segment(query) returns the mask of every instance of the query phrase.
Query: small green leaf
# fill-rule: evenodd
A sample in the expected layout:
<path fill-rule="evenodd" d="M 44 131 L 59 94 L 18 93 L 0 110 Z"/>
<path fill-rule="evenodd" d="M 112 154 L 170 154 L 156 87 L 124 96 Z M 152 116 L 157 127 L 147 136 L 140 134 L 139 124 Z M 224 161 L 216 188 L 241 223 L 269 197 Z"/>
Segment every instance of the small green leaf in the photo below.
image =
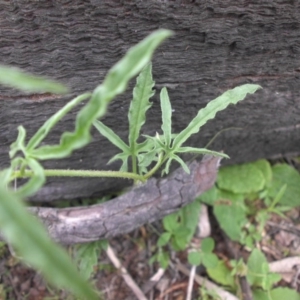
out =
<path fill-rule="evenodd" d="M 217 98 L 209 102 L 206 107 L 200 110 L 197 115 L 182 132 L 181 131 L 174 140 L 173 145 L 173 151 L 176 152 L 187 139 L 193 134 L 197 133 L 204 124 L 209 120 L 214 118 L 217 112 L 223 110 L 230 104 L 235 104 L 239 101 L 243 100 L 249 92 L 251 94 L 257 91 L 260 87 L 259 85 L 251 84 L 246 84 L 227 91 Z"/>
<path fill-rule="evenodd" d="M 218 283 L 222 284 L 224 286 L 228 286 L 232 288 L 235 288 L 236 284 L 235 282 L 235 278 L 231 275 L 231 270 L 228 269 L 224 262 L 220 260 L 217 265 L 213 268 L 207 268 L 207 270 L 206 270 L 208 274 L 212 279 Z"/>
<path fill-rule="evenodd" d="M 0 66 L 0 84 L 6 85 L 20 90 L 31 92 L 47 92 L 59 94 L 63 94 L 68 92 L 68 88 L 61 84 L 57 82 L 28 74 L 16 68 L 3 66 Z"/>
<path fill-rule="evenodd" d="M 35 217 L 28 213 L 20 198 L 14 193 L 8 190 L 0 184 L 0 225 L 1 231 L 5 238 L 13 247 L 22 258 L 31 265 L 38 270 L 51 282 L 59 287 L 69 289 L 81 299 L 99 299 L 89 284 L 80 277 L 70 259 L 64 250 L 51 241 L 43 225 Z"/>
<path fill-rule="evenodd" d="M 248 259 L 247 266 L 249 271 L 247 275 L 247 279 L 251 285 L 254 285 L 261 286 L 262 282 L 262 277 L 267 273 L 263 271 L 263 264 L 268 262 L 267 261 L 263 253 L 259 250 L 258 249 L 254 249 L 250 255 Z"/>
<path fill-rule="evenodd" d="M 165 230 L 166 230 L 172 233 L 176 231 L 180 225 L 180 223 L 178 221 L 178 213 L 175 213 L 168 215 L 163 218 L 163 223 Z"/>
<path fill-rule="evenodd" d="M 203 253 L 203 265 L 207 268 L 215 268 L 218 264 L 219 261 L 217 256 L 213 253 Z"/>
<path fill-rule="evenodd" d="M 84 244 L 77 245 L 74 253 L 76 262 L 80 271 L 80 273 L 84 279 L 88 280 L 94 272 L 94 268 L 98 263 L 99 250 L 101 250 L 102 246 L 98 241 L 96 242 L 92 242 Z"/>
<path fill-rule="evenodd" d="M 202 202 L 212 206 L 214 203 L 218 198 L 218 190 L 215 185 L 213 187 L 199 196 L 196 200 L 198 200 Z"/>
<path fill-rule="evenodd" d="M 162 115 L 162 126 L 161 126 L 163 133 L 166 147 L 168 148 L 171 146 L 172 122 L 171 124 L 172 113 L 172 109 L 167 90 L 168 89 L 164 88 L 161 91 L 160 95 L 160 99 Z"/>
<path fill-rule="evenodd" d="M 245 194 L 249 193 L 258 192 L 264 188 L 266 182 L 262 172 L 252 163 L 245 164 L 229 166 L 220 169 L 218 174 L 217 183 L 219 188 L 238 194 Z"/>
<path fill-rule="evenodd" d="M 209 253 L 213 251 L 215 244 L 214 240 L 212 238 L 208 237 L 209 238 L 204 238 L 201 242 L 201 250 L 206 253 Z"/>
<path fill-rule="evenodd" d="M 281 205 L 285 205 L 291 207 L 295 207 L 300 206 L 300 174 L 292 167 L 286 164 L 278 164 L 272 167 L 273 177 L 272 181 L 268 190 L 268 197 L 275 198 L 278 194 L 280 190 L 285 184 L 287 185 L 286 189 L 279 202 Z"/>
<path fill-rule="evenodd" d="M 199 252 L 194 251 L 189 253 L 188 254 L 188 261 L 191 265 L 198 266 L 202 263 L 202 254 Z"/>
<path fill-rule="evenodd" d="M 169 232 L 164 232 L 159 238 L 157 244 L 160 247 L 162 247 L 166 245 L 169 241 L 171 237 L 171 233 Z"/>

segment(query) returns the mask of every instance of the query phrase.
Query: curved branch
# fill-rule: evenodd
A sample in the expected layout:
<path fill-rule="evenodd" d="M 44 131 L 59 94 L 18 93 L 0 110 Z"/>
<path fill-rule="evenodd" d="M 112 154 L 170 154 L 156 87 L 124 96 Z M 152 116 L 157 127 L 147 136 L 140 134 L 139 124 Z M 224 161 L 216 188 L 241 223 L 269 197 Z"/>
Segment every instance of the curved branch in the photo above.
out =
<path fill-rule="evenodd" d="M 46 226 L 51 237 L 58 242 L 64 244 L 69 244 L 89 242 L 105 238 L 109 238 L 132 231 L 146 223 L 154 222 L 175 211 L 194 200 L 198 196 L 210 188 L 215 183 L 218 168 L 221 158 L 209 156 L 205 156 L 201 162 L 193 161 L 189 166 L 190 170 L 190 174 L 185 173 L 183 169 L 179 169 L 166 178 L 158 180 L 153 178 L 149 180 L 144 184 L 133 188 L 127 193 L 105 203 L 84 207 L 76 207 L 60 209 L 54 208 L 46 208 L 30 207 L 29 210 L 40 218 Z"/>

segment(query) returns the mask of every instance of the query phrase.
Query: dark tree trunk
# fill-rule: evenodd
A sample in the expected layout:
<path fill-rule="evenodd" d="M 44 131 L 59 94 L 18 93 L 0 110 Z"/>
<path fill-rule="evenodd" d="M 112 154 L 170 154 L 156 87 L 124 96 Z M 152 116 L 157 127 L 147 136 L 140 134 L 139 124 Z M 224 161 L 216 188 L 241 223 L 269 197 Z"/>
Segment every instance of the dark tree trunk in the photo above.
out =
<path fill-rule="evenodd" d="M 218 131 L 230 127 L 240 127 L 244 129 L 227 131 L 219 136 L 211 147 L 215 150 L 223 150 L 231 156 L 229 163 L 241 162 L 284 155 L 300 153 L 300 99 L 299 77 L 300 67 L 299 53 L 300 39 L 300 13 L 298 1 L 250 1 L 218 0 L 196 1 L 99 1 L 19 1 L 0 1 L 0 62 L 7 65 L 16 66 L 38 75 L 43 75 L 67 84 L 73 92 L 65 98 L 47 94 L 29 95 L 0 86 L 0 168 L 9 164 L 8 153 L 9 146 L 16 138 L 18 125 L 22 124 L 31 136 L 43 122 L 75 95 L 91 90 L 102 81 L 109 68 L 123 56 L 128 49 L 154 30 L 160 28 L 171 29 L 177 34 L 165 42 L 157 51 L 153 60 L 153 68 L 157 91 L 164 86 L 168 88 L 174 110 L 173 127 L 175 132 L 183 128 L 207 102 L 229 89 L 245 83 L 258 83 L 264 88 L 243 102 L 220 113 L 189 141 L 190 145 L 203 147 Z M 45 187 L 35 196 L 34 200 L 45 201 L 95 196 L 110 190 L 118 190 L 132 182 L 103 179 L 57 179 L 49 178 Z M 95 169 L 109 168 L 105 164 L 117 150 L 94 131 L 94 141 L 87 147 L 74 153 L 73 157 L 63 160 L 46 162 L 45 166 L 50 168 Z M 103 120 L 126 139 L 127 111 L 132 92 L 129 88 L 127 93 L 113 101 L 106 116 Z M 153 97 L 153 109 L 148 115 L 148 120 L 143 133 L 152 134 L 160 130 L 161 121 L 158 97 Z M 48 139 L 48 143 L 57 143 L 62 131 L 72 128 L 76 110 L 55 128 Z M 117 169 L 117 163 L 110 168 Z"/>

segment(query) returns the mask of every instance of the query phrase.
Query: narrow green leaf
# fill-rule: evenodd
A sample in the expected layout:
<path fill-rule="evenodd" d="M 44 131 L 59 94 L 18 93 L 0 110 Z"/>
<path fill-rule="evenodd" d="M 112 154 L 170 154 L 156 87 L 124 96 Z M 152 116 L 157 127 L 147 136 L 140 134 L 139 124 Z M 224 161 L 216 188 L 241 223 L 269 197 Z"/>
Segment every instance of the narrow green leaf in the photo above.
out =
<path fill-rule="evenodd" d="M 100 133 L 101 134 L 105 137 L 114 145 L 120 149 L 125 153 L 123 154 L 130 154 L 130 152 L 129 148 L 125 143 L 115 132 L 100 121 L 96 120 L 93 124 Z"/>
<path fill-rule="evenodd" d="M 12 143 L 10 147 L 10 150 L 9 154 L 10 158 L 13 158 L 18 151 L 22 151 L 23 153 L 27 150 L 24 149 L 26 148 L 25 145 L 26 131 L 24 127 L 22 126 L 18 126 L 18 135 L 16 141 Z"/>
<path fill-rule="evenodd" d="M 161 126 L 163 133 L 165 141 L 166 146 L 169 147 L 171 146 L 171 130 L 172 132 L 171 125 L 172 109 L 167 90 L 165 87 L 161 90 L 160 97 L 160 99 L 162 115 L 162 126 Z"/>
<path fill-rule="evenodd" d="M 127 172 L 128 170 L 128 154 L 124 153 L 121 153 L 117 154 L 110 159 L 108 163 L 109 164 L 117 160 L 121 160 L 122 161 L 122 165 L 120 169 L 120 171 L 122 171 Z"/>
<path fill-rule="evenodd" d="M 145 122 L 146 118 L 146 111 L 153 105 L 148 101 L 154 94 L 153 88 L 155 84 L 152 77 L 152 66 L 150 62 L 149 64 L 144 67 L 137 79 L 135 87 L 133 91 L 133 98 L 130 104 L 129 112 L 128 116 L 129 124 L 129 144 L 133 154 L 136 155 L 136 147 L 137 141 L 140 135 L 140 130 Z"/>
<path fill-rule="evenodd" d="M 206 107 L 200 110 L 197 115 L 183 131 L 179 133 L 177 137 L 174 139 L 173 148 L 175 153 L 179 147 L 193 134 L 197 133 L 204 124 L 209 120 L 214 118 L 217 112 L 223 110 L 230 104 L 235 104 L 239 101 L 243 100 L 249 92 L 251 94 L 257 91 L 260 87 L 259 85 L 251 84 L 246 84 L 227 91 L 217 98 L 209 102 Z"/>
<path fill-rule="evenodd" d="M 29 180 L 16 191 L 17 195 L 23 198 L 26 198 L 34 194 L 42 187 L 46 180 L 45 178 L 44 171 L 43 167 L 34 159 L 30 158 L 27 158 L 26 161 L 28 165 L 33 172 L 33 176 L 31 176 Z"/>
<path fill-rule="evenodd" d="M 226 154 L 221 152 L 218 152 L 210 150 L 203 148 L 185 147 L 181 147 L 177 150 L 175 151 L 178 153 L 190 153 L 201 154 L 205 155 L 205 154 L 219 157 L 228 158 L 230 157 Z"/>
<path fill-rule="evenodd" d="M 20 90 L 31 92 L 47 92 L 59 94 L 68 93 L 68 88 L 61 84 L 57 82 L 32 75 L 24 72 L 16 68 L 4 66 L 0 66 L 0 84 L 6 85 Z"/>
<path fill-rule="evenodd" d="M 190 172 L 189 168 L 188 167 L 184 161 L 178 156 L 177 155 L 173 155 L 172 158 L 173 159 L 177 161 L 181 166 L 184 170 L 185 172 L 189 174 Z"/>
<path fill-rule="evenodd" d="M 5 238 L 16 250 L 19 255 L 27 262 L 42 273 L 48 280 L 59 287 L 69 289 L 81 299 L 99 299 L 89 285 L 80 277 L 65 251 L 51 241 L 46 231 L 43 226 L 35 217 L 28 213 L 21 200 L 17 195 L 11 192 L 0 184 L 0 225 L 1 231 Z"/>
<path fill-rule="evenodd" d="M 91 138 L 90 133 L 90 128 L 95 120 L 101 117 L 105 114 L 108 104 L 114 97 L 123 92 L 126 88 L 129 80 L 140 72 L 141 69 L 151 60 L 154 50 L 158 47 L 160 43 L 172 34 L 172 32 L 168 30 L 157 30 L 127 52 L 124 58 L 111 68 L 102 85 L 98 86 L 94 91 L 90 101 L 81 109 L 76 118 L 76 126 L 74 132 L 65 132 L 62 136 L 59 145 L 51 146 L 45 146 L 35 150 L 31 153 L 42 160 L 62 158 L 70 155 L 72 151 L 80 148 L 88 144 Z"/>
<path fill-rule="evenodd" d="M 43 124 L 30 140 L 27 145 L 26 149 L 29 153 L 32 149 L 36 148 L 47 135 L 50 131 L 67 113 L 73 108 L 81 102 L 85 100 L 91 96 L 91 93 L 86 93 L 77 97 L 68 103 L 50 118 Z"/>

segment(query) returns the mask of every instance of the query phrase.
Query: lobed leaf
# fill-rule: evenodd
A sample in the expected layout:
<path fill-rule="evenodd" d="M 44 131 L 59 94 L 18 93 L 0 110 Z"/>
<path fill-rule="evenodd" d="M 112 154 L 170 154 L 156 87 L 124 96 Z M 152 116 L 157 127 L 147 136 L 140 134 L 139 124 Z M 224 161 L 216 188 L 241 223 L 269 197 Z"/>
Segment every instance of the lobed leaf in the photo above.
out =
<path fill-rule="evenodd" d="M 63 94 L 68 92 L 68 88 L 60 83 L 40 77 L 34 76 L 30 74 L 24 72 L 16 68 L 8 67 L 0 65 L 0 84 L 6 85 L 20 90 L 31 92 L 47 92 L 59 94 Z"/>
<path fill-rule="evenodd" d="M 91 138 L 90 133 L 90 128 L 95 120 L 103 116 L 110 101 L 116 96 L 125 90 L 129 80 L 139 72 L 151 59 L 154 51 L 160 43 L 172 34 L 172 32 L 168 30 L 157 30 L 146 38 L 141 42 L 129 50 L 125 56 L 115 65 L 109 71 L 103 83 L 95 89 L 90 100 L 79 112 L 76 118 L 75 132 L 65 132 L 62 136 L 59 145 L 41 147 L 32 152 L 32 155 L 40 159 L 53 159 L 62 158 L 70 155 L 72 151 L 80 148 L 88 144 Z"/>
<path fill-rule="evenodd" d="M 227 91 L 220 96 L 213 100 L 208 103 L 206 107 L 200 110 L 197 115 L 182 132 L 180 132 L 174 140 L 173 145 L 173 151 L 176 152 L 178 148 L 180 148 L 183 143 L 193 134 L 197 133 L 204 124 L 209 120 L 214 118 L 217 112 L 223 110 L 230 104 L 235 104 L 239 101 L 243 100 L 249 92 L 251 94 L 257 91 L 260 87 L 259 85 L 251 84 L 246 84 Z"/>
<path fill-rule="evenodd" d="M 20 198 L 15 194 L 6 189 L 3 185 L 0 185 L 0 225 L 1 231 L 6 240 L 14 247 L 19 255 L 27 262 L 42 273 L 49 281 L 59 287 L 69 289 L 81 299 L 99 299 L 88 283 L 83 280 L 78 274 L 70 259 L 64 250 L 52 242 L 43 226 L 43 224 L 30 214 L 27 211 Z"/>
<path fill-rule="evenodd" d="M 171 130 L 172 132 L 171 125 L 172 109 L 167 90 L 165 87 L 161 90 L 160 97 L 160 99 L 162 115 L 162 125 L 161 127 L 162 129 L 166 147 L 171 147 L 171 143 L 172 135 Z"/>
<path fill-rule="evenodd" d="M 152 66 L 150 62 L 149 64 L 144 67 L 140 74 L 137 78 L 136 85 L 133 91 L 133 98 L 131 102 L 128 115 L 129 125 L 129 143 L 131 150 L 132 154 L 136 155 L 136 147 L 137 141 L 140 135 L 140 130 L 145 122 L 146 118 L 146 113 L 152 104 L 148 101 L 155 93 L 153 89 L 155 83 L 152 77 Z"/>
<path fill-rule="evenodd" d="M 218 152 L 210 150 L 203 148 L 185 147 L 181 147 L 177 150 L 175 151 L 178 153 L 190 153 L 201 154 L 205 155 L 205 154 L 219 157 L 228 158 L 230 157 L 228 155 L 221 152 Z"/>

